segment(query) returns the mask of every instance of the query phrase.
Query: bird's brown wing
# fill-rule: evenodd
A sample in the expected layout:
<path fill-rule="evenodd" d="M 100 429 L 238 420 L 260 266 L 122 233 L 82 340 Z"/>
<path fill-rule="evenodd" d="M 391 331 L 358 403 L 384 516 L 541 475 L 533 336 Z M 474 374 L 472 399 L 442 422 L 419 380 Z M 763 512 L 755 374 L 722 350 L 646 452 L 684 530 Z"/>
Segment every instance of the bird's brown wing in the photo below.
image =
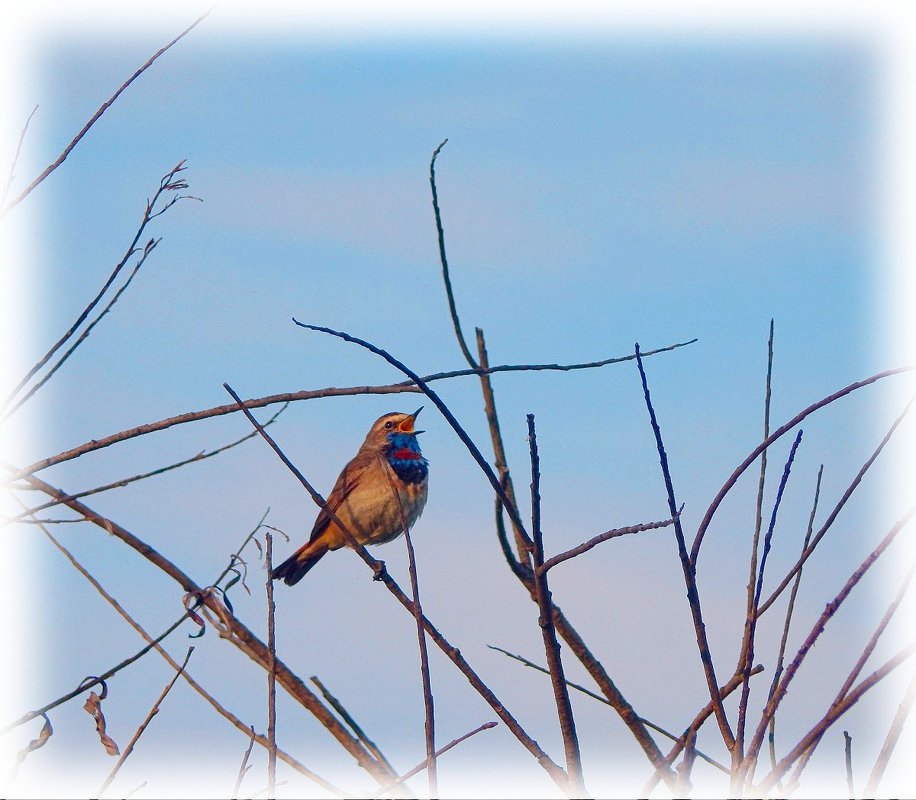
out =
<path fill-rule="evenodd" d="M 353 490 L 358 486 L 365 471 L 365 466 L 355 457 L 342 470 L 326 502 L 327 508 L 336 515 L 337 510 Z M 322 508 L 317 517 L 310 535 L 309 543 L 313 542 L 321 535 L 331 522 L 331 518 L 326 509 Z"/>

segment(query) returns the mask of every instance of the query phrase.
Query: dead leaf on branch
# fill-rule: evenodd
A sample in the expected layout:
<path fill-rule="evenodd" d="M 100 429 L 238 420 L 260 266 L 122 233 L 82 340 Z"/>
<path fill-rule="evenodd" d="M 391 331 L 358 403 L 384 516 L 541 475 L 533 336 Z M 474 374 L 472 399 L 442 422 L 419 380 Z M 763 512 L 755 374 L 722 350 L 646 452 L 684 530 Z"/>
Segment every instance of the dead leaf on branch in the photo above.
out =
<path fill-rule="evenodd" d="M 29 753 L 44 746 L 53 733 L 53 729 L 47 714 L 41 714 L 44 719 L 44 724 L 37 738 L 30 741 L 28 745 L 17 753 L 16 762 L 13 774 L 14 776 Z"/>
<path fill-rule="evenodd" d="M 104 715 L 101 709 L 101 701 L 107 693 L 107 687 L 103 687 L 103 695 L 100 697 L 93 689 L 83 708 L 95 719 L 97 731 L 102 744 L 108 754 L 114 756 L 119 755 L 120 751 L 117 745 L 106 733 L 106 724 Z"/>

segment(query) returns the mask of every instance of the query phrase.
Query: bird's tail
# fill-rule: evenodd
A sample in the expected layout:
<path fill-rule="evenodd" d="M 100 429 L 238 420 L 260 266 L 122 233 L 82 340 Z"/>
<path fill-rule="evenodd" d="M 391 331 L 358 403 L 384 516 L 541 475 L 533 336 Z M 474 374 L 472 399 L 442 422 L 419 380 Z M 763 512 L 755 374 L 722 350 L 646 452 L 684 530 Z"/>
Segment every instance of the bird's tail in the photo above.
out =
<path fill-rule="evenodd" d="M 271 577 L 275 580 L 282 579 L 288 585 L 295 585 L 328 551 L 328 546 L 319 539 L 304 545 L 297 550 L 286 560 L 272 570 Z"/>

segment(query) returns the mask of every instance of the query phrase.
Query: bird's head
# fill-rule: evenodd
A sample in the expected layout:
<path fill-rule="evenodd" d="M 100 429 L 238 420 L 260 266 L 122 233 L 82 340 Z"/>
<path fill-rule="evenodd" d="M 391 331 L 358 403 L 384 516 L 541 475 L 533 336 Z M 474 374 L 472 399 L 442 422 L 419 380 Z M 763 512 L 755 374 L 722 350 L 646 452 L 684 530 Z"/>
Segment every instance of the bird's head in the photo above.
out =
<path fill-rule="evenodd" d="M 388 413 L 380 417 L 375 421 L 366 438 L 363 447 L 371 447 L 375 449 L 386 449 L 399 442 L 415 440 L 416 435 L 423 432 L 415 429 L 415 421 L 422 407 L 411 414 L 396 412 Z"/>

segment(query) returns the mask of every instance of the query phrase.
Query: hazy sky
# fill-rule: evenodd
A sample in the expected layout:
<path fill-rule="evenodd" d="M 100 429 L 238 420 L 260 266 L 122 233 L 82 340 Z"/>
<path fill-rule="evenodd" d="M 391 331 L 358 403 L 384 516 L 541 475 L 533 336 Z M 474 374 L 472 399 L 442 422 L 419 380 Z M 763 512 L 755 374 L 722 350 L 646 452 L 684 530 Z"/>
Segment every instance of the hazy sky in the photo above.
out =
<path fill-rule="evenodd" d="M 243 396 L 402 380 L 386 363 L 347 343 L 294 327 L 291 317 L 344 330 L 385 347 L 421 374 L 462 368 L 442 288 L 428 180 L 430 154 L 447 137 L 436 172 L 454 287 L 466 334 L 484 328 L 492 363 L 575 363 L 699 339 L 645 362 L 689 539 L 718 487 L 761 439 L 767 329 L 775 319 L 773 427 L 833 390 L 906 361 L 887 347 L 885 118 L 886 54 L 871 36 L 770 30 L 636 32 L 607 25 L 421 29 L 331 26 L 294 14 L 258 23 L 219 9 L 135 82 L 56 172 L 3 225 L 24 243 L 14 271 L 27 309 L 7 350 L 12 383 L 69 325 L 121 257 L 162 174 L 184 158 L 190 195 L 148 230 L 161 241 L 123 297 L 74 357 L 8 426 L 5 460 L 20 465 L 136 425 L 228 402 L 224 380 Z M 634 363 L 595 370 L 506 374 L 493 379 L 510 462 L 521 498 L 529 486 L 525 413 L 537 415 L 546 547 L 557 553 L 609 528 L 664 518 L 667 501 Z M 491 643 L 543 662 L 535 609 L 505 566 L 493 531 L 491 489 L 444 419 L 426 402 L 422 443 L 431 465 L 429 504 L 414 533 L 425 610 L 556 761 L 563 756 L 547 679 L 486 648 Z M 402 771 L 424 758 L 423 714 L 413 622 L 351 553 L 329 555 L 299 586 L 277 586 L 279 656 L 304 679 L 317 674 Z M 673 537 L 666 531 L 614 541 L 551 573 L 556 598 L 641 715 L 678 732 L 707 700 Z M 317 509 L 263 442 L 253 441 L 216 458 L 91 499 L 89 505 L 124 525 L 204 584 L 212 580 L 263 513 L 292 539 L 275 541 L 279 561 L 308 534 Z M 6 114 L 15 133 L 37 103 L 17 171 L 18 187 L 44 168 L 123 79 L 204 9 L 188 8 L 155 25 L 142 14 L 102 26 L 49 27 L 28 47 L 27 75 Z M 7 549 L 29 544 L 15 615 L 28 620 L 17 648 L 28 674 L 5 706 L 13 719 L 139 650 L 141 640 L 34 528 L 7 528 Z M 821 521 L 914 390 L 906 376 L 857 393 L 809 419 L 782 507 L 768 585 L 775 585 L 800 549 L 819 464 L 825 464 Z M 179 792 L 230 794 L 247 740 L 179 682 L 111 790 L 150 797 Z M 896 441 L 849 505 L 807 572 L 792 641 L 796 647 L 822 607 L 913 499 L 893 489 L 906 448 Z M 271 430 L 297 465 L 325 494 L 377 415 L 422 404 L 413 395 L 341 397 L 294 404 Z M 755 465 L 720 511 L 700 561 L 700 587 L 720 676 L 729 677 L 737 654 L 757 475 Z M 819 719 L 897 587 L 892 563 L 868 577 L 800 673 L 782 733 L 785 748 Z M 138 439 L 41 473 L 50 483 L 74 492 L 171 463 L 248 433 L 248 422 L 234 414 Z M 180 590 L 120 543 L 86 524 L 55 526 L 57 535 L 150 632 L 160 632 L 182 612 Z M 77 699 L 51 713 L 55 737 L 25 760 L 14 792 L 92 794 L 111 767 Z M 557 789 L 502 725 L 471 740 L 441 760 L 441 792 L 554 796 Z M 618 718 L 592 699 L 576 697 L 587 785 L 598 796 L 637 792 L 652 771 Z M 857 774 L 864 783 L 911 669 L 906 668 L 832 731 L 813 761 L 806 791 L 845 795 L 841 729 L 854 735 Z M 188 669 L 245 721 L 265 729 L 265 676 L 210 629 L 197 645 Z M 311 768 L 354 792 L 373 785 L 310 716 L 280 697 L 279 744 Z M 170 668 L 153 653 L 113 679 L 105 708 L 111 735 L 123 746 L 171 675 Z M 440 744 L 495 716 L 438 651 L 431 655 Z M 435 385 L 487 456 L 490 451 L 477 380 L 464 377 Z M 231 593 L 236 613 L 264 636 L 263 567 L 250 550 L 248 586 Z M 757 656 L 767 667 L 751 706 L 768 687 L 783 611 L 774 609 Z M 403 541 L 375 551 L 407 587 Z M 787 436 L 772 450 L 767 515 L 791 440 Z M 242 791 L 257 792 L 265 783 L 263 750 Z M 700 791 L 723 791 L 714 771 L 698 765 Z M 700 745 L 726 759 L 714 725 L 708 725 Z M 313 789 L 284 767 L 290 796 Z M 189 643 L 182 629 L 167 644 L 179 661 Z M 591 683 L 564 648 L 571 679 Z M 39 729 L 16 732 L 15 752 Z M 872 668 L 896 651 L 889 643 Z"/>

